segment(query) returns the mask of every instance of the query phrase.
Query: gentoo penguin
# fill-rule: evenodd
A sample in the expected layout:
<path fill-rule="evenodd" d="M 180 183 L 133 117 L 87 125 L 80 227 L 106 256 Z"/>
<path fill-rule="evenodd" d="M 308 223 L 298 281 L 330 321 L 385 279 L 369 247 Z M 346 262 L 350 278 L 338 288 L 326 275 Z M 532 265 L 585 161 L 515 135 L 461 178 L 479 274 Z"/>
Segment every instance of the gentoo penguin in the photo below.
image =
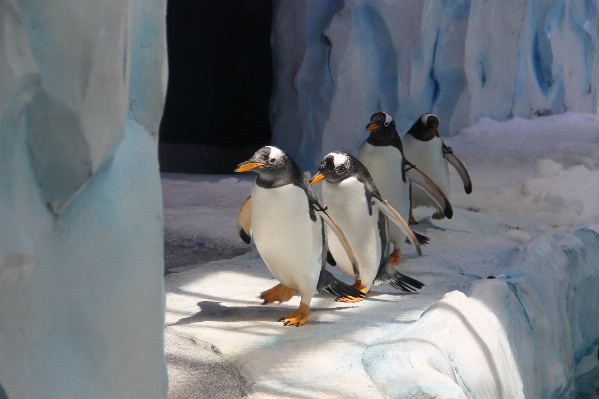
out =
<path fill-rule="evenodd" d="M 456 168 L 464 184 L 465 193 L 470 194 L 472 190 L 472 183 L 468 172 L 463 164 L 453 153 L 452 149 L 445 144 L 438 134 L 439 119 L 435 114 L 428 113 L 422 115 L 407 132 L 403 139 L 404 154 L 410 159 L 437 184 L 448 199 L 450 192 L 448 161 Z M 415 186 L 412 190 L 412 209 L 421 206 L 435 206 L 430 197 L 419 188 Z M 445 217 L 443 211 L 439 210 L 432 215 L 433 219 L 441 219 Z M 417 224 L 414 218 L 410 209 L 410 224 Z"/>
<path fill-rule="evenodd" d="M 283 151 L 276 147 L 268 146 L 260 149 L 247 161 L 238 165 L 236 172 L 256 171 L 258 175 L 252 186 L 251 195 L 243 204 L 238 215 L 238 230 L 242 239 L 247 242 L 253 236 L 257 248 L 267 267 L 281 283 L 259 296 L 267 304 L 277 301 L 282 302 L 289 300 L 297 289 L 300 293 L 301 301 L 298 311 L 279 319 L 286 325 L 299 326 L 305 324 L 308 318 L 310 302 L 315 290 L 325 290 L 338 297 L 351 296 L 363 297 L 364 293 L 338 280 L 325 269 L 327 253 L 327 238 L 323 219 L 340 238 L 344 244 L 357 275 L 359 267 L 354 254 L 342 233 L 327 211 L 320 203 L 316 195 L 298 165 Z"/>
<path fill-rule="evenodd" d="M 394 288 L 409 292 L 422 288 L 424 284 L 397 271 L 389 261 L 390 244 L 389 229 L 389 220 L 393 221 L 408 238 L 420 253 L 420 246 L 414 233 L 401 216 L 381 196 L 368 171 L 362 163 L 348 153 L 335 151 L 325 156 L 317 173 L 309 183 L 314 184 L 323 180 L 322 195 L 323 200 L 327 205 L 330 213 L 344 233 L 357 258 L 359 266 L 359 275 L 352 286 L 366 294 L 373 283 L 377 285 L 383 282 L 389 282 Z M 328 239 L 329 251 L 339 267 L 350 276 L 354 275 L 352 265 L 337 237 L 330 235 Z M 336 300 L 346 302 L 357 302 L 364 298 L 344 297 Z"/>
<path fill-rule="evenodd" d="M 383 198 L 387 199 L 390 205 L 397 210 L 404 219 L 409 218 L 410 204 L 410 186 L 417 186 L 423 189 L 433 200 L 437 208 L 443 211 L 448 218 L 452 217 L 453 213 L 451 205 L 446 197 L 435 183 L 406 159 L 403 152 L 402 143 L 391 115 L 384 112 L 377 112 L 371 116 L 370 122 L 365 128 L 371 133 L 361 146 L 357 158 L 369 171 Z M 391 240 L 394 245 L 394 250 L 390 257 L 391 264 L 398 264 L 401 256 L 401 247 L 407 236 L 396 225 L 390 225 L 390 234 Z"/>

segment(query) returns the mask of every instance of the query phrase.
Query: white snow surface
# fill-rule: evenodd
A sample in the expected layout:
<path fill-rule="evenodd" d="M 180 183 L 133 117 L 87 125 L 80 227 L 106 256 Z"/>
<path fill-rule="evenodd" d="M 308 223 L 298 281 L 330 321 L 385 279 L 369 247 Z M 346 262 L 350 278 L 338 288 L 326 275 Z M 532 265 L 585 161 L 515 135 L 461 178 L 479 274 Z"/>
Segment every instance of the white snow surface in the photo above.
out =
<path fill-rule="evenodd" d="M 599 86 L 599 7 L 597 1 L 575 0 L 566 2 L 558 0 L 405 0 L 287 1 L 275 0 L 272 38 L 275 73 L 275 82 L 271 104 L 271 123 L 273 127 L 273 143 L 285 150 L 304 168 L 313 168 L 323 155 L 333 150 L 355 151 L 368 133 L 364 128 L 373 112 L 386 111 L 395 119 L 399 132 L 403 133 L 424 113 L 432 112 L 441 118 L 440 133 L 445 136 L 452 135 L 486 117 L 501 121 L 517 117 L 527 118 L 564 112 L 597 113 Z"/>
<path fill-rule="evenodd" d="M 452 199 L 455 212 L 453 219 L 433 220 L 431 208 L 415 209 L 416 230 L 430 237 L 421 258 L 408 246 L 398 269 L 427 285 L 416 294 L 404 294 L 387 285 L 375 286 L 362 303 L 336 304 L 330 295 L 315 295 L 308 323 L 300 328 L 284 327 L 276 321 L 299 306 L 298 296 L 283 304 L 262 306 L 257 294 L 277 284 L 256 251 L 231 259 L 211 262 L 182 273 L 166 276 L 166 323 L 174 330 L 214 349 L 237 370 L 253 398 L 351 398 L 575 398 L 584 381 L 576 377 L 598 374 L 599 318 L 599 159 L 599 116 L 592 114 L 568 113 L 529 120 L 519 118 L 499 123 L 486 118 L 445 141 L 466 165 L 473 180 L 473 193 L 467 196 L 457 173 L 450 166 Z M 180 191 L 213 198 L 223 189 L 220 206 L 238 207 L 249 192 L 248 180 L 178 175 L 163 176 L 165 204 Z M 235 228 L 235 211 L 212 224 L 217 232 Z M 350 279 L 334 267 L 328 267 L 337 277 L 349 283 Z M 188 209 L 190 223 L 182 229 L 193 230 L 193 207 Z"/>

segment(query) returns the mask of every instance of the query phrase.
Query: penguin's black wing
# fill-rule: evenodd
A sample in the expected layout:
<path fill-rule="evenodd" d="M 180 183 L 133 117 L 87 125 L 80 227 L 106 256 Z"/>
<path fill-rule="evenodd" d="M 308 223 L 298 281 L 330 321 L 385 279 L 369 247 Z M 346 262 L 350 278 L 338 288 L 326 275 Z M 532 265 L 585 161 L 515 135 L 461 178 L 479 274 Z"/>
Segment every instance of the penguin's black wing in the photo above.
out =
<path fill-rule="evenodd" d="M 251 195 L 246 199 L 241 206 L 237 216 L 237 231 L 239 235 L 244 242 L 248 244 L 251 242 L 251 234 L 252 236 L 251 227 Z"/>
<path fill-rule="evenodd" d="M 467 170 L 464 164 L 456 157 L 451 148 L 443 143 L 442 149 L 444 158 L 452 165 L 455 167 L 463 182 L 465 191 L 469 195 L 472 191 L 472 184 L 471 179 Z"/>
<path fill-rule="evenodd" d="M 380 197 L 380 193 L 373 180 L 369 172 L 365 166 L 356 158 L 348 154 L 354 166 L 354 177 L 364 185 L 366 200 L 368 207 L 368 211 L 369 215 L 372 215 L 372 198 L 376 196 Z"/>
<path fill-rule="evenodd" d="M 406 166 L 405 173 L 407 177 L 411 182 L 424 190 L 433 200 L 436 204 L 439 210 L 443 211 L 445 215 L 448 219 L 451 219 L 453 215 L 452 207 L 449 201 L 445 195 L 440 189 L 429 177 L 411 164 Z"/>
<path fill-rule="evenodd" d="M 419 255 L 422 255 L 421 251 L 420 244 L 415 234 L 398 212 L 385 200 L 379 195 L 374 195 L 372 199 L 373 205 L 376 205 L 380 211 L 384 214 L 399 227 L 402 232 L 407 236 L 412 244 L 417 250 Z"/>
<path fill-rule="evenodd" d="M 396 270 L 394 266 L 389 261 L 389 247 L 388 224 L 388 218 L 381 212 L 379 215 L 379 229 L 383 228 L 386 230 L 381 232 L 381 238 L 383 246 L 383 249 L 378 271 L 373 282 L 376 285 L 387 282 L 395 288 L 407 292 L 415 292 L 415 290 L 421 288 L 425 285 L 417 280 L 403 274 Z"/>
<path fill-rule="evenodd" d="M 362 298 L 366 295 L 354 287 L 348 285 L 334 277 L 326 268 L 326 264 L 325 259 L 322 258 L 322 263 L 318 282 L 316 287 L 318 292 L 326 291 L 334 295 L 338 298 L 343 297 L 349 297 Z M 325 252 L 329 253 L 326 248 L 327 243 L 326 234 L 326 229 L 323 221 L 321 223 L 323 253 L 323 257 Z M 326 208 L 318 212 L 322 213 L 326 212 Z M 325 220 L 327 219 L 323 218 L 321 219 Z"/>
<path fill-rule="evenodd" d="M 358 262 L 353 251 L 346 238 L 344 234 L 332 217 L 330 215 L 325 207 L 318 205 L 319 207 L 315 207 L 316 211 L 318 211 L 323 221 L 328 225 L 338 238 L 340 242 L 344 248 L 352 265 L 354 276 L 357 280 L 359 277 L 359 273 Z"/>

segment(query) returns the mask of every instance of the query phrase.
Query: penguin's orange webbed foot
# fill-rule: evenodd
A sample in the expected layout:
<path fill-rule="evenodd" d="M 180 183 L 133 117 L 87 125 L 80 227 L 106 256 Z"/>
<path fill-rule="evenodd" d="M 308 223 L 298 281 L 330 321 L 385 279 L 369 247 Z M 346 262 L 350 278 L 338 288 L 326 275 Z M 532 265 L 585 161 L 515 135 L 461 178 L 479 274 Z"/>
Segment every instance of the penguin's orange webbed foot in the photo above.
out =
<path fill-rule="evenodd" d="M 443 211 L 441 210 L 439 210 L 433 214 L 432 217 L 433 219 L 437 219 L 437 220 L 445 218 L 445 215 Z"/>
<path fill-rule="evenodd" d="M 389 258 L 389 262 L 393 265 L 398 265 L 400 261 L 401 257 L 401 251 L 400 249 L 396 249 L 390 254 Z"/>
<path fill-rule="evenodd" d="M 266 291 L 262 292 L 259 298 L 264 300 L 263 305 L 266 305 L 278 301 L 279 303 L 288 301 L 294 295 L 295 291 L 294 289 L 287 287 L 280 283 L 272 288 Z"/>
<path fill-rule="evenodd" d="M 351 303 L 359 302 L 365 299 L 363 298 L 365 297 L 342 296 L 335 299 L 336 302 Z M 355 283 L 351 285 L 354 288 L 358 290 L 366 295 L 368 293 L 368 289 L 364 286 L 361 284 L 361 280 L 355 280 Z"/>
<path fill-rule="evenodd" d="M 298 327 L 305 324 L 307 322 L 309 313 L 309 306 L 301 302 L 299 308 L 293 313 L 282 318 L 277 321 L 283 322 L 284 326 L 294 326 Z"/>
<path fill-rule="evenodd" d="M 409 219 L 409 225 L 417 225 L 419 224 L 414 217 L 412 213 L 412 211 L 410 208 Z"/>

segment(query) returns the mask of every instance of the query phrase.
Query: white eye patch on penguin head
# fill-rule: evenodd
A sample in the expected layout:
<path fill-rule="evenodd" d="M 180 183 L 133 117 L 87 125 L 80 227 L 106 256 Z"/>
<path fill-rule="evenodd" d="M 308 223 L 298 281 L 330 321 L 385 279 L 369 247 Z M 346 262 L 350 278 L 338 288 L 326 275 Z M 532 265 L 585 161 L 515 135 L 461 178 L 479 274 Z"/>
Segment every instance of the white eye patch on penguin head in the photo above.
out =
<path fill-rule="evenodd" d="M 270 153 L 268 157 L 268 162 L 269 164 L 273 164 L 277 162 L 278 160 L 284 156 L 284 152 L 278 148 L 273 146 L 267 146 L 265 147 L 270 149 Z"/>
<path fill-rule="evenodd" d="M 434 114 L 430 113 L 427 113 L 422 115 L 420 119 L 421 119 L 422 124 L 427 127 L 431 127 L 435 128 L 439 125 L 440 121 L 438 117 Z"/>
<path fill-rule="evenodd" d="M 340 170 L 344 167 L 346 162 L 347 162 L 347 157 L 346 155 L 342 153 L 334 152 L 335 153 L 331 153 L 328 155 L 332 155 L 334 168 L 336 170 Z"/>
<path fill-rule="evenodd" d="M 385 112 L 383 112 L 381 113 L 385 115 L 384 126 L 386 127 L 390 125 L 393 120 L 392 116 Z"/>

